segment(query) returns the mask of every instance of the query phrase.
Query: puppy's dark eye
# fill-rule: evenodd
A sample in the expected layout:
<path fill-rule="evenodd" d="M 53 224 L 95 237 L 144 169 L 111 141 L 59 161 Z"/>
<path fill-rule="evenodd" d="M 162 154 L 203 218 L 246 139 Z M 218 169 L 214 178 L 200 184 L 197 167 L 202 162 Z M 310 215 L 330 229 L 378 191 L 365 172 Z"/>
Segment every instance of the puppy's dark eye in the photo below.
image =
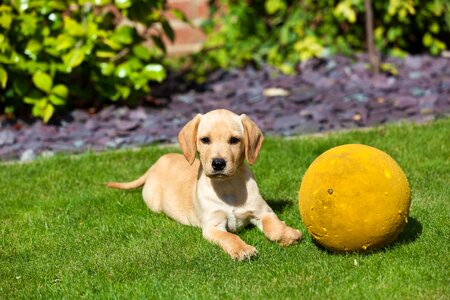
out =
<path fill-rule="evenodd" d="M 240 139 L 235 137 L 231 137 L 229 141 L 229 143 L 233 145 L 239 143 L 240 141 Z"/>
<path fill-rule="evenodd" d="M 208 137 L 204 137 L 199 140 L 204 144 L 209 144 L 210 143 L 210 139 Z"/>

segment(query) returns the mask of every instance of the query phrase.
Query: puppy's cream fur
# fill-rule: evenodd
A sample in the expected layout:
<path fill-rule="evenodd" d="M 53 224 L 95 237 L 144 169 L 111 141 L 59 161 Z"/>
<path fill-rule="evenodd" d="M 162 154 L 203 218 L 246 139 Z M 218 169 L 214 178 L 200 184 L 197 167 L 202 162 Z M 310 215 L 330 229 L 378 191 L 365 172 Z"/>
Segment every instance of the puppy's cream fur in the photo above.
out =
<path fill-rule="evenodd" d="M 256 226 L 272 241 L 276 241 L 285 246 L 295 243 L 301 239 L 300 231 L 287 226 L 274 213 L 261 196 L 251 170 L 244 162 L 245 158 L 252 166 L 256 161 L 264 139 L 262 132 L 251 119 L 244 115 L 239 116 L 227 110 L 215 110 L 203 115 L 197 115 L 180 131 L 178 139 L 184 155 L 176 154 L 168 154 L 161 157 L 145 174 L 135 181 L 127 183 L 108 183 L 109 187 L 124 189 L 136 188 L 144 185 L 143 192 L 144 201 L 152 211 L 164 213 L 182 224 L 200 227 L 205 238 L 218 245 L 234 259 L 240 260 L 248 258 L 256 254 L 256 249 L 242 241 L 234 232 L 250 223 Z M 214 170 L 213 159 L 223 159 L 227 165 L 221 170 Z M 198 151 L 200 159 L 195 159 Z"/>

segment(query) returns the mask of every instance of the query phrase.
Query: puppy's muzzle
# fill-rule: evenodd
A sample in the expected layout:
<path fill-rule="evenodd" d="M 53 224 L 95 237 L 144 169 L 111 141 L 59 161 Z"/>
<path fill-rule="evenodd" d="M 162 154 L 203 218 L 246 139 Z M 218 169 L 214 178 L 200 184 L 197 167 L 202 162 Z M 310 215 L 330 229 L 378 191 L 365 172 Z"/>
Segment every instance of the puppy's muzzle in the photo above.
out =
<path fill-rule="evenodd" d="M 212 161 L 212 166 L 213 170 L 217 172 L 222 171 L 225 169 L 226 165 L 226 161 L 222 158 L 214 158 Z"/>

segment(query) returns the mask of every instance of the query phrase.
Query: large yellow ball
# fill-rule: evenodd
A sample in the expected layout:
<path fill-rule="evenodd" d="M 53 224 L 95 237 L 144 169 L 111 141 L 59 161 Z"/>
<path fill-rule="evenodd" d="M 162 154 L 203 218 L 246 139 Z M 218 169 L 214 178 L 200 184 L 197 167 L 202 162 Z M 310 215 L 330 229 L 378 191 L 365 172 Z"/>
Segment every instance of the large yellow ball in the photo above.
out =
<path fill-rule="evenodd" d="M 359 144 L 349 144 L 330 149 L 314 160 L 307 170 L 302 180 L 299 195 L 299 206 L 303 222 L 316 241 L 327 249 L 340 252 L 347 251 L 363 251 L 375 249 L 385 246 L 395 240 L 406 224 L 410 205 L 410 189 L 406 176 L 395 160 L 385 153 L 375 148 Z"/>

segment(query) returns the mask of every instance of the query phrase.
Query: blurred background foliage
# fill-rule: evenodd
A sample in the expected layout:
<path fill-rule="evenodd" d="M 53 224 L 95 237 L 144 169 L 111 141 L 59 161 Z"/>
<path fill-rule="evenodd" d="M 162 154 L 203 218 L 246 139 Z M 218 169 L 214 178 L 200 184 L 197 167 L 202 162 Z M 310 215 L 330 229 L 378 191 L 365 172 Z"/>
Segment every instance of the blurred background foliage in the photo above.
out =
<path fill-rule="evenodd" d="M 174 40 L 175 35 L 167 19 L 166 0 L 63 0 L 6 0 L 0 5 L 0 108 L 8 115 L 31 114 L 47 122 L 56 112 L 63 112 L 65 108 L 95 106 L 114 101 L 135 102 L 149 93 L 149 83 L 163 81 L 166 76 L 166 65 L 186 66 L 166 57 L 165 41 Z M 188 57 L 191 75 L 200 82 L 211 71 L 218 68 L 241 67 L 248 64 L 259 65 L 267 63 L 286 73 L 294 73 L 299 62 L 315 57 L 324 57 L 338 53 L 348 55 L 365 51 L 364 0 L 301 0 L 223 0 L 210 2 L 210 18 L 201 25 L 208 36 L 203 50 Z M 450 46 L 450 2 L 446 0 L 390 0 L 386 1 L 372 1 L 375 21 L 374 33 L 377 49 L 383 55 L 403 56 L 407 53 L 426 53 L 438 55 Z M 172 15 L 187 23 L 186 17 L 179 11 L 171 9 Z"/>
<path fill-rule="evenodd" d="M 126 100 L 131 101 L 149 92 L 149 81 L 162 81 L 167 74 L 160 62 L 164 56 L 165 48 L 161 36 L 163 31 L 170 39 L 174 39 L 174 34 L 164 14 L 164 0 L 147 1 L 143 0 L 98 0 L 94 1 L 80 0 L 59 1 L 45 0 L 13 0 L 4 2 L 0 6 L 0 105 L 7 114 L 29 112 L 47 122 L 58 108 L 82 106 L 87 102 L 92 107 L 106 101 Z M 143 44 L 149 38 L 154 46 L 147 47 Z"/>
<path fill-rule="evenodd" d="M 208 36 L 203 52 L 193 59 L 198 72 L 219 68 L 237 67 L 250 63 L 255 64 L 268 63 L 287 73 L 293 73 L 298 62 L 314 57 L 330 56 L 337 53 L 349 55 L 366 50 L 364 7 L 364 0 L 304 0 L 300 1 L 290 0 L 248 0 L 242 1 L 225 0 L 212 2 L 211 18 L 202 25 Z M 374 35 L 377 48 L 382 55 L 404 56 L 408 53 L 426 53 L 437 55 L 450 46 L 450 2 L 446 0 L 390 0 L 388 1 L 372 1 L 374 17 Z"/>

